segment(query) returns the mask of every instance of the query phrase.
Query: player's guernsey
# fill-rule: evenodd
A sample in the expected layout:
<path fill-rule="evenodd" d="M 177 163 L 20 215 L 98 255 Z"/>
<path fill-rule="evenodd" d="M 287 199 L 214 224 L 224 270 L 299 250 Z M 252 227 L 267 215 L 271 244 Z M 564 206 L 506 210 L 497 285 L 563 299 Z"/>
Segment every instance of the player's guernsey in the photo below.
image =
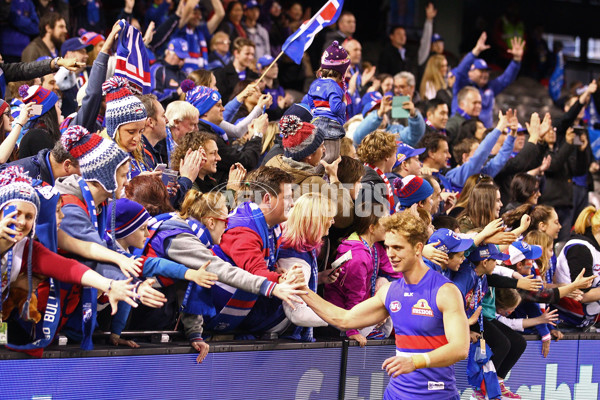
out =
<path fill-rule="evenodd" d="M 443 323 L 443 317 L 437 306 L 436 299 L 439 288 L 450 281 L 440 274 L 429 269 L 418 284 L 407 284 L 403 278 L 391 283 L 384 303 L 392 319 L 395 330 L 396 355 L 409 357 L 415 354 L 426 353 L 447 344 Z M 423 368 L 410 373 L 391 378 L 385 394 L 384 399 L 432 399 L 445 400 L 458 396 L 455 380 L 454 366 L 439 368 Z"/>

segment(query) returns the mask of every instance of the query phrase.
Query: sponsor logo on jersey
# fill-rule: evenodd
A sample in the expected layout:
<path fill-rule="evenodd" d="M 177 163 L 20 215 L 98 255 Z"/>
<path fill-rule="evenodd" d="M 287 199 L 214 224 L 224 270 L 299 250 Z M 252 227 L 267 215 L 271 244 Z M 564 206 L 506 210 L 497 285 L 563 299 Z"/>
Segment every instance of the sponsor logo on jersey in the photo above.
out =
<path fill-rule="evenodd" d="M 444 387 L 444 382 L 440 382 L 428 381 L 428 390 L 432 391 L 433 390 L 444 390 L 445 386 Z"/>
<path fill-rule="evenodd" d="M 412 315 L 417 315 L 424 316 L 433 317 L 433 312 L 427 301 L 424 299 L 419 299 L 416 304 L 412 307 Z"/>

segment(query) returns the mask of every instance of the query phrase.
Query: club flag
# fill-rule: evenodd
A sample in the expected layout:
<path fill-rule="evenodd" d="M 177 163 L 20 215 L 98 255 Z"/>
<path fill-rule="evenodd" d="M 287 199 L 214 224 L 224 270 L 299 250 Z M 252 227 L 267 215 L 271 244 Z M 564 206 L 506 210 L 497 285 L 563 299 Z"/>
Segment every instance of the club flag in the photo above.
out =
<path fill-rule="evenodd" d="M 326 27 L 336 22 L 341 13 L 343 5 L 343 0 L 330 0 L 309 20 L 304 22 L 295 33 L 288 37 L 282 47 L 282 51 L 292 59 L 296 64 L 300 64 L 304 52 L 309 48 L 313 41 L 316 34 Z"/>
<path fill-rule="evenodd" d="M 559 99 L 564 82 L 564 60 L 562 50 L 557 55 L 556 66 L 549 80 L 549 94 L 553 101 L 557 101 Z"/>
<path fill-rule="evenodd" d="M 151 91 L 151 79 L 149 61 L 147 51 L 143 41 L 143 35 L 134 27 L 129 24 L 124 20 L 118 21 L 122 28 L 119 34 L 118 44 L 116 52 L 116 60 L 115 75 L 123 77 L 129 80 L 131 89 L 141 94 L 149 94 Z"/>

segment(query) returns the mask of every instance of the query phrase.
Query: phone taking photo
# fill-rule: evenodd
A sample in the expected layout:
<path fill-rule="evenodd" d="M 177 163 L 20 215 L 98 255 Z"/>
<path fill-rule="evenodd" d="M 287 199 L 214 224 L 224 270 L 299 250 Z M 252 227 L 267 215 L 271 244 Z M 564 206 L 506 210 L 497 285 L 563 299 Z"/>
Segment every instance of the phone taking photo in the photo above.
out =
<path fill-rule="evenodd" d="M 4 217 L 6 217 L 17 210 L 17 209 L 16 205 L 7 205 L 4 209 Z M 14 223 L 7 226 L 10 229 L 15 230 L 15 225 Z M 13 238 L 15 237 L 14 233 L 13 235 L 11 235 L 9 236 Z"/>
<path fill-rule="evenodd" d="M 33 104 L 30 109 L 31 111 L 31 115 L 33 116 L 37 116 L 41 115 L 43 110 L 43 106 L 39 104 Z"/>

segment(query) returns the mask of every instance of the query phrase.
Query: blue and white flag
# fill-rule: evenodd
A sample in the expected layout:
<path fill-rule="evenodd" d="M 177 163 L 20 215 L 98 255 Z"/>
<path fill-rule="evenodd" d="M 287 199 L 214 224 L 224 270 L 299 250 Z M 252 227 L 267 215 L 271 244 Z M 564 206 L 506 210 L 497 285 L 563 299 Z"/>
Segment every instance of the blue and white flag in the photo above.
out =
<path fill-rule="evenodd" d="M 116 60 L 115 75 L 123 77 L 129 80 L 130 86 L 133 90 L 143 94 L 149 94 L 151 91 L 151 81 L 149 61 L 147 51 L 143 41 L 143 35 L 134 27 L 129 24 L 124 20 L 118 21 L 122 28 L 119 34 L 118 45 L 116 52 Z"/>
<path fill-rule="evenodd" d="M 343 0 L 329 0 L 311 19 L 303 23 L 294 34 L 289 37 L 282 46 L 282 51 L 292 59 L 296 64 L 300 64 L 304 52 L 309 48 L 313 41 L 316 34 L 326 27 L 336 22 L 341 13 L 343 5 Z"/>
<path fill-rule="evenodd" d="M 551 98 L 555 101 L 559 99 L 564 82 L 564 61 L 563 52 L 559 50 L 557 57 L 556 66 L 549 80 L 549 93 Z"/>

